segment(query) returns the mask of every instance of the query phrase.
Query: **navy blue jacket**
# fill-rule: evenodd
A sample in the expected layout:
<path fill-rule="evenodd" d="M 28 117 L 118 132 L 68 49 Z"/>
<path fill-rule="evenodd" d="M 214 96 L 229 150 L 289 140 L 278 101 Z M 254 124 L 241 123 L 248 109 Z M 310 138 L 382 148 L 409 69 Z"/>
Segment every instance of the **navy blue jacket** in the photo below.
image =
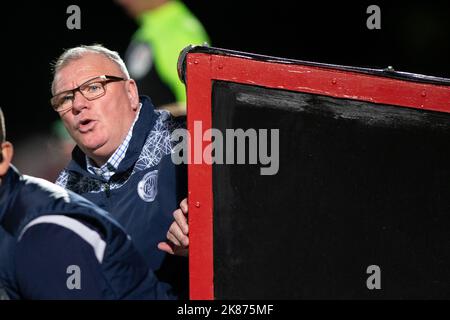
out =
<path fill-rule="evenodd" d="M 166 240 L 167 231 L 174 220 L 173 211 L 177 209 L 182 199 L 186 197 L 187 191 L 186 166 L 175 166 L 171 159 L 171 152 L 174 146 L 170 139 L 173 130 L 184 126 L 185 122 L 174 118 L 166 111 L 156 111 L 148 97 L 140 96 L 142 105 L 138 119 L 133 128 L 132 136 L 125 157 L 121 162 L 116 173 L 108 181 L 87 171 L 85 154 L 76 146 L 73 152 L 71 161 L 65 170 L 59 176 L 56 183 L 83 196 L 110 213 L 125 229 L 150 268 L 154 270 L 160 280 L 170 284 L 177 295 L 181 298 L 187 298 L 188 288 L 188 263 L 186 258 L 169 255 L 157 248 L 158 243 Z"/>
<path fill-rule="evenodd" d="M 20 175 L 12 166 L 0 184 L 0 289 L 2 285 L 11 299 L 171 299 L 168 285 L 158 281 L 153 272 L 149 269 L 124 230 L 110 215 L 87 200 L 73 193 L 42 179 Z"/>

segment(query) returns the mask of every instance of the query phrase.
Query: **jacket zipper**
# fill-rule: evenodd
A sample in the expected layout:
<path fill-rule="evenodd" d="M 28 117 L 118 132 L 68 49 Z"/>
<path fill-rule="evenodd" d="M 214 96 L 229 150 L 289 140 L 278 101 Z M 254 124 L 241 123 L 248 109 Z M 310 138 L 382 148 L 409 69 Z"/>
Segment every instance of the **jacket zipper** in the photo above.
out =
<path fill-rule="evenodd" d="M 104 185 L 106 197 L 109 198 L 110 196 L 110 185 L 107 183 L 104 184 Z"/>

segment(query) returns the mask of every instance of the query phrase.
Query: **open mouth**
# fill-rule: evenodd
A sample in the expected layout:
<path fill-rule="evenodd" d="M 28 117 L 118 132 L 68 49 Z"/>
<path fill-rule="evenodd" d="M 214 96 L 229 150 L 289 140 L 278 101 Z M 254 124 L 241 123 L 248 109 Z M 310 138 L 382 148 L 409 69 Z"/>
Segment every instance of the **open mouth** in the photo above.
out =
<path fill-rule="evenodd" d="M 85 133 L 91 130 L 92 130 L 95 125 L 96 121 L 95 120 L 85 119 L 86 120 L 82 120 L 79 122 L 78 129 L 81 133 Z"/>

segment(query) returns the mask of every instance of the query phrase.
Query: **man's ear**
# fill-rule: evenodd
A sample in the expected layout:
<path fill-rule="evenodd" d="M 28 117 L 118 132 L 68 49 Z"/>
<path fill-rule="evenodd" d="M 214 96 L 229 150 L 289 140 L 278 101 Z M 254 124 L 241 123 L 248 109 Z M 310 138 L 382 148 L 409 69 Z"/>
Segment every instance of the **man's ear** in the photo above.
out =
<path fill-rule="evenodd" d="M 133 79 L 129 79 L 126 84 L 126 88 L 128 97 L 131 103 L 133 110 L 137 110 L 138 104 L 139 106 L 139 96 L 136 82 Z"/>
<path fill-rule="evenodd" d="M 13 156 L 13 145 L 9 142 L 3 142 L 1 145 L 1 159 L 2 157 L 0 164 L 0 176 L 4 176 L 8 170 Z"/>

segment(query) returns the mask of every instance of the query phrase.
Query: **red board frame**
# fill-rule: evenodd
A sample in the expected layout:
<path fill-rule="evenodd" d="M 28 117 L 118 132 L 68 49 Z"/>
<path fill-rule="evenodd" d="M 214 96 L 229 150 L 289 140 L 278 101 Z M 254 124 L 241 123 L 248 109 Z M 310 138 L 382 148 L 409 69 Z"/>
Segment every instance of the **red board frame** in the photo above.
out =
<path fill-rule="evenodd" d="M 212 94 L 212 81 L 217 80 L 308 93 L 391 105 L 450 113 L 450 86 L 415 82 L 395 79 L 351 71 L 297 64 L 266 61 L 260 61 L 252 58 L 201 53 L 188 53 L 186 61 L 187 107 L 187 124 L 191 137 L 194 137 L 194 121 L 202 121 L 202 134 L 212 126 L 211 102 Z M 212 166 L 204 163 L 198 164 L 188 165 L 188 173 L 190 241 L 190 298 L 196 300 L 209 300 L 214 299 L 213 237 L 213 204 L 212 181 Z M 190 154 L 194 155 L 192 143 L 189 147 Z"/>

